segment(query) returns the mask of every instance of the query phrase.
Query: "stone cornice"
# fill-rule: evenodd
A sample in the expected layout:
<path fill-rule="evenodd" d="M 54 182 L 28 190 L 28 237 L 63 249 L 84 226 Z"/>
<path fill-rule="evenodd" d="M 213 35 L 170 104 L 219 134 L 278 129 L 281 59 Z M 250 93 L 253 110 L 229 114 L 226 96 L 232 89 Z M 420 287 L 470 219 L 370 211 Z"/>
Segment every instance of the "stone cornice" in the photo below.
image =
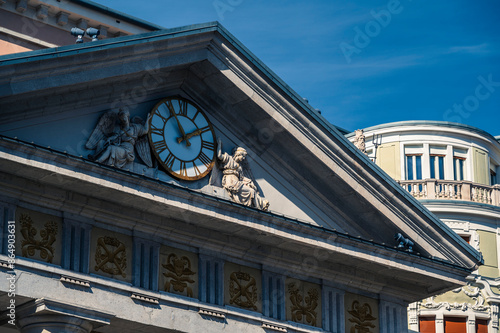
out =
<path fill-rule="evenodd" d="M 398 135 L 401 137 L 405 137 L 417 136 L 416 140 L 420 142 L 423 136 L 431 136 L 441 137 L 445 134 L 448 138 L 456 137 L 463 138 L 465 144 L 479 146 L 477 147 L 486 146 L 490 150 L 495 150 L 497 154 L 500 153 L 500 144 L 496 138 L 491 134 L 478 128 L 464 124 L 441 121 L 403 121 L 378 125 L 364 129 L 364 133 L 367 138 L 371 138 L 372 135 L 380 135 L 384 136 Z M 344 136 L 349 139 L 354 139 L 354 131 Z M 372 146 L 371 140 L 367 139 L 366 144 L 368 148 Z"/>
<path fill-rule="evenodd" d="M 439 213 L 443 213 L 447 212 L 456 214 L 477 215 L 489 218 L 498 219 L 500 218 L 500 207 L 488 204 L 481 203 L 477 202 L 458 200 L 453 200 L 423 199 L 419 200 L 428 207 L 432 212 Z"/>
<path fill-rule="evenodd" d="M 468 274 L 468 270 L 454 264 L 396 250 L 388 246 L 312 225 L 270 213 L 266 213 L 235 204 L 226 200 L 125 172 L 118 172 L 112 168 L 103 167 L 87 161 L 68 158 L 63 154 L 55 156 L 49 152 L 16 145 L 16 155 L 10 155 L 4 144 L 1 152 L 2 173 L 16 175 L 2 180 L 5 194 L 22 197 L 29 201 L 29 193 L 36 190 L 26 182 L 22 189 L 16 188 L 16 177 L 33 180 L 48 188 L 43 191 L 51 194 L 33 193 L 41 205 L 59 205 L 55 209 L 79 210 L 84 214 L 91 212 L 90 218 L 132 229 L 141 228 L 154 230 L 159 236 L 173 237 L 192 246 L 205 247 L 219 252 L 223 249 L 229 256 L 251 258 L 264 264 L 285 269 L 298 265 L 305 257 L 318 261 L 318 250 L 327 254 L 326 259 L 313 273 L 319 278 L 335 277 L 335 282 L 358 286 L 376 292 L 381 288 L 398 290 L 405 285 L 394 282 L 387 284 L 397 270 L 401 281 L 405 280 L 406 273 L 414 284 L 414 274 L 424 277 L 428 290 L 423 291 L 415 286 L 415 299 L 425 294 L 436 292 L 440 288 L 449 288 L 457 284 Z M 254 235 L 252 239 L 253 246 L 260 243 L 267 256 L 262 257 L 262 253 L 249 251 L 248 235 Z M 270 247 L 279 244 L 282 252 L 290 254 L 274 258 Z M 110 215 L 108 209 L 114 205 L 122 207 L 122 215 L 118 215 L 115 208 Z M 348 266 L 359 267 L 354 273 Z M 309 272 L 300 273 L 300 267 L 297 273 L 311 276 Z M 80 197 L 79 192 L 86 195 Z"/>

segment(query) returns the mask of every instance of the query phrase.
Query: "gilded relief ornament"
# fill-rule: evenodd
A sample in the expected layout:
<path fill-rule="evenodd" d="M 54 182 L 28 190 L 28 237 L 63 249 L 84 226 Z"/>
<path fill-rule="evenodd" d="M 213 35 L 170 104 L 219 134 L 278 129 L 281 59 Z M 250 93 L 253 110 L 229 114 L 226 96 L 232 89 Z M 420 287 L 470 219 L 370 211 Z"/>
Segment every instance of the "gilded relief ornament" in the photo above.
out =
<path fill-rule="evenodd" d="M 149 113 L 145 123 L 140 117 L 134 117 L 131 122 L 130 116 L 128 111 L 119 110 L 119 112 L 109 111 L 102 116 L 88 140 L 85 147 L 90 150 L 94 150 L 93 154 L 88 155 L 89 159 L 96 162 L 119 168 L 123 168 L 135 161 L 135 152 L 137 152 L 144 163 L 149 167 L 153 166 L 149 144 L 146 134 L 148 133 L 150 117 Z"/>
<path fill-rule="evenodd" d="M 21 233 L 24 239 L 21 241 L 22 253 L 23 257 L 33 257 L 37 251 L 40 251 L 40 257 L 50 263 L 52 263 L 55 251 L 53 244 L 56 240 L 58 227 L 55 221 L 49 221 L 44 224 L 45 228 L 40 231 L 40 241 L 35 238 L 37 234 L 37 229 L 33 226 L 33 222 L 31 218 L 28 214 L 20 214 Z"/>
<path fill-rule="evenodd" d="M 249 274 L 244 272 L 234 272 L 230 274 L 230 280 L 229 289 L 230 299 L 229 304 L 235 304 L 241 307 L 251 309 L 256 311 L 257 309 L 256 303 L 258 298 L 257 293 L 257 286 L 255 278 Z"/>
<path fill-rule="evenodd" d="M 313 326 L 316 326 L 317 318 L 317 313 L 316 309 L 318 305 L 319 299 L 319 294 L 318 290 L 314 288 L 310 288 L 307 292 L 308 296 L 304 297 L 300 293 L 300 289 L 293 283 L 288 284 L 288 291 L 290 295 L 291 307 L 292 321 L 301 322 L 304 316 L 307 323 Z"/>
<path fill-rule="evenodd" d="M 114 275 L 121 275 L 124 279 L 126 276 L 125 270 L 127 266 L 126 251 L 125 245 L 116 238 L 107 236 L 103 237 L 99 237 L 97 241 L 97 247 L 95 255 L 96 266 L 95 267 L 95 271 L 101 270 L 106 273 Z"/>
<path fill-rule="evenodd" d="M 191 263 L 189 259 L 185 256 L 179 257 L 175 254 L 171 253 L 167 258 L 167 264 L 161 264 L 168 272 L 163 274 L 167 279 L 165 283 L 164 290 L 170 293 L 170 287 L 172 286 L 174 292 L 184 293 L 186 289 L 187 297 L 193 297 L 193 289 L 188 285 L 195 282 L 191 276 L 197 274 L 191 268 Z"/>
<path fill-rule="evenodd" d="M 262 210 L 267 211 L 269 207 L 269 201 L 261 197 L 250 168 L 246 160 L 247 153 L 245 149 L 241 147 L 234 148 L 232 156 L 222 152 L 222 142 L 219 137 L 217 149 L 217 166 L 213 168 L 210 180 L 211 185 L 219 186 L 224 188 L 234 202 Z"/>
<path fill-rule="evenodd" d="M 350 322 L 354 323 L 354 326 L 351 326 L 350 333 L 369 333 L 371 332 L 370 328 L 374 328 L 376 326 L 372 322 L 377 319 L 372 314 L 372 309 L 368 303 L 361 304 L 360 302 L 355 300 L 351 306 L 352 310 L 347 311 L 352 317 L 348 319 Z"/>

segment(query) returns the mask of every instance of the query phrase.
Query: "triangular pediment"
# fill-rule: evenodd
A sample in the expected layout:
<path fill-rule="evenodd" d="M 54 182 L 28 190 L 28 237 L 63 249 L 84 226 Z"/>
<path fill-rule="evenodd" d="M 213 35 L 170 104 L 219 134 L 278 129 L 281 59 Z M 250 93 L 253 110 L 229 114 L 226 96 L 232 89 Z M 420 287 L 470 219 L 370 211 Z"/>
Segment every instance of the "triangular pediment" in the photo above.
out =
<path fill-rule="evenodd" d="M 64 164 L 65 157 L 72 160 L 68 164 L 80 169 L 80 163 L 87 163 L 90 174 L 99 168 L 99 163 L 89 160 L 88 156 L 96 151 L 85 146 L 103 115 L 123 109 L 129 110 L 130 117 L 139 116 L 144 120 L 163 98 L 179 96 L 200 107 L 213 127 L 215 138 L 221 138 L 224 152 L 231 154 L 233 148 L 242 147 L 248 152 L 247 160 L 259 195 L 270 202 L 270 214 L 254 209 L 251 213 L 284 218 L 289 223 L 298 223 L 341 234 L 351 241 L 358 240 L 373 250 L 377 247 L 391 249 L 397 244 L 393 236 L 399 232 L 414 242 L 415 256 L 435 259 L 458 267 L 473 269 L 480 256 L 460 240 L 455 234 L 404 191 L 382 171 L 357 150 L 328 122 L 221 27 L 215 23 L 181 29 L 163 31 L 105 41 L 22 54 L 2 59 L 0 86 L 0 134 L 29 149 L 42 147 L 55 156 L 54 161 Z M 144 182 L 158 183 L 220 199 L 228 205 L 235 200 L 216 182 L 210 182 L 210 173 L 192 182 L 170 176 L 151 153 L 153 164 L 150 168 L 140 157 L 120 170 L 106 167 L 106 172 L 114 172 L 115 181 L 138 176 Z M 15 165 L 12 160 L 2 172 L 12 172 Z M 81 191 L 89 190 L 89 186 L 81 184 Z"/>

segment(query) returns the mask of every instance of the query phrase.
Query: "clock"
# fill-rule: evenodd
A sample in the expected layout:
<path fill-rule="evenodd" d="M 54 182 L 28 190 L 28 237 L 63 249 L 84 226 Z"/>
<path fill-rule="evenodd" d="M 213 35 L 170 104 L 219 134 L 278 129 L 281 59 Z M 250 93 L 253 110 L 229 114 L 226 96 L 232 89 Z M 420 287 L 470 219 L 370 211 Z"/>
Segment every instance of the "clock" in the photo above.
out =
<path fill-rule="evenodd" d="M 171 97 L 160 100 L 152 110 L 148 134 L 151 148 L 157 160 L 169 174 L 178 179 L 191 181 L 201 179 L 209 173 L 215 164 L 216 152 L 216 144 L 214 132 L 211 124 L 203 111 L 191 101 L 181 97 Z"/>

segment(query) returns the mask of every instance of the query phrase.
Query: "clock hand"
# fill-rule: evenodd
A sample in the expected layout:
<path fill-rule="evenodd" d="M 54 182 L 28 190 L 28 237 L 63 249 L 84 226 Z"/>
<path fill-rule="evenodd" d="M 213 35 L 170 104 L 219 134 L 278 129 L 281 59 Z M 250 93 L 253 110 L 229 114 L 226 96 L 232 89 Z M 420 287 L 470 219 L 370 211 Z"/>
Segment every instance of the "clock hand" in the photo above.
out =
<path fill-rule="evenodd" d="M 179 130 L 180 130 L 182 137 L 182 139 L 186 141 L 186 145 L 189 146 L 192 144 L 187 140 L 190 138 L 187 138 L 183 128 L 174 110 L 172 109 L 170 109 L 171 114 L 173 115 L 177 122 Z M 179 140 L 178 143 L 180 143 Z"/>
<path fill-rule="evenodd" d="M 198 129 L 186 135 L 184 136 L 186 137 L 179 137 L 177 138 L 177 142 L 180 143 L 184 140 L 186 140 L 186 141 L 194 136 L 196 136 L 202 134 L 202 130 L 200 129 Z"/>

